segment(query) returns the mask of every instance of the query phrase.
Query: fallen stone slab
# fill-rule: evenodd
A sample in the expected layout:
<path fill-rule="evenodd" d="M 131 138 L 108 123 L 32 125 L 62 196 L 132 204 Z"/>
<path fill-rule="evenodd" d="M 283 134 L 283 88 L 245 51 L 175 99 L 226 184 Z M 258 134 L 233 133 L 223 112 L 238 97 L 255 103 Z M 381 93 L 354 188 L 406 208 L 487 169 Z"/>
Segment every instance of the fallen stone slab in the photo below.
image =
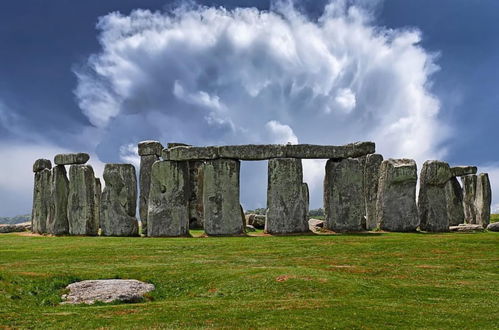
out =
<path fill-rule="evenodd" d="M 449 229 L 452 232 L 467 232 L 484 231 L 484 230 L 483 226 L 475 224 L 461 224 L 457 226 L 450 226 Z"/>
<path fill-rule="evenodd" d="M 109 303 L 112 302 L 125 302 L 132 303 L 139 302 L 143 299 L 144 295 L 154 290 L 156 286 L 136 280 L 109 279 L 111 280 L 87 280 L 70 284 L 66 288 L 70 292 L 62 296 L 63 301 L 62 304 L 93 304 L 97 302 Z"/>
<path fill-rule="evenodd" d="M 369 154 L 374 153 L 376 145 L 372 142 L 359 142 L 341 146 L 301 144 L 293 145 L 244 145 L 222 146 L 193 147 L 189 146 L 181 146 L 163 150 L 163 158 L 178 161 L 204 160 L 225 159 L 252 160 L 263 160 L 277 158 L 324 159 L 339 159 L 360 157 Z"/>
<path fill-rule="evenodd" d="M 309 230 L 313 232 L 317 232 L 321 231 L 324 227 L 324 225 L 325 221 L 317 219 L 309 219 L 308 223 L 309 225 Z"/>
<path fill-rule="evenodd" d="M 475 166 L 454 166 L 456 167 L 451 167 L 451 171 L 453 176 L 457 177 L 460 176 L 476 174 L 477 172 L 477 167 Z"/>
<path fill-rule="evenodd" d="M 265 215 L 253 214 L 247 214 L 246 216 L 245 214 L 246 224 L 249 225 L 256 227 L 254 228 L 260 229 L 264 229 L 266 220 L 266 216 Z"/>
<path fill-rule="evenodd" d="M 494 222 L 496 223 L 491 223 L 487 226 L 487 230 L 497 232 L 499 232 L 499 222 Z"/>
<path fill-rule="evenodd" d="M 52 167 L 51 161 L 46 159 L 38 159 L 34 162 L 33 167 L 33 172 L 39 172 L 45 169 L 49 169 L 49 171 Z"/>
<path fill-rule="evenodd" d="M 139 156 L 143 156 L 152 155 L 160 156 L 162 152 L 163 148 L 162 144 L 158 141 L 155 141 L 150 140 L 146 141 L 143 141 L 139 142 L 138 147 L 138 152 Z"/>
<path fill-rule="evenodd" d="M 85 164 L 90 158 L 89 154 L 85 153 L 72 153 L 70 154 L 59 154 L 55 156 L 54 161 L 56 165 L 68 165 L 81 164 Z"/>
<path fill-rule="evenodd" d="M 24 222 L 26 223 L 12 224 L 0 224 L 0 233 L 6 233 L 19 232 L 30 231 L 31 229 L 31 223 L 29 222 Z"/>

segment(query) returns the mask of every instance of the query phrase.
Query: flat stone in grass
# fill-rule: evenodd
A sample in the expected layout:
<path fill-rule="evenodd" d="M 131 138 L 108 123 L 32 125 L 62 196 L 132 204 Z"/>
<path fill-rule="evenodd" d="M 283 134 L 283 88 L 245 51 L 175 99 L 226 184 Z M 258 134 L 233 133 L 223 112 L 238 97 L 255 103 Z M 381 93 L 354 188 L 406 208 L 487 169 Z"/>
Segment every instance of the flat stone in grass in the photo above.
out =
<path fill-rule="evenodd" d="M 0 233 L 4 233 L 21 232 L 27 231 L 31 230 L 31 223 L 29 222 L 24 222 L 26 223 L 14 224 L 0 224 Z"/>
<path fill-rule="evenodd" d="M 112 280 L 87 280 L 70 284 L 65 288 L 69 290 L 69 293 L 62 296 L 63 302 L 62 304 L 93 304 L 96 302 L 102 302 L 107 303 L 119 301 L 120 302 L 140 302 L 146 293 L 153 291 L 156 286 L 136 280 L 110 279 Z"/>
<path fill-rule="evenodd" d="M 499 232 L 499 222 L 494 222 L 496 223 L 491 223 L 487 226 L 487 230 L 497 232 Z"/>
<path fill-rule="evenodd" d="M 449 229 L 452 232 L 467 232 L 484 231 L 484 229 L 482 225 L 474 224 L 460 224 L 456 226 L 450 226 Z"/>

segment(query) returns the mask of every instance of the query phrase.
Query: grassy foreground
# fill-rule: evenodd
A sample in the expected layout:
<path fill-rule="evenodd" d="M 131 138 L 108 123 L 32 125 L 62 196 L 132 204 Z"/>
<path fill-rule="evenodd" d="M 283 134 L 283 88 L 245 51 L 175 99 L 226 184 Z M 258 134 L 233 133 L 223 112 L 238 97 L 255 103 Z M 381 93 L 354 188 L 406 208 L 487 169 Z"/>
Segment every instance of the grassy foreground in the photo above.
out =
<path fill-rule="evenodd" d="M 176 327 L 255 328 L 466 328 L 493 329 L 499 325 L 499 233 L 486 232 L 473 234 L 454 233 L 438 234 L 413 234 L 385 233 L 350 235 L 318 235 L 314 236 L 162 239 L 85 237 L 42 237 L 13 234 L 0 235 L 0 328 L 18 327 L 25 328 L 172 328 Z M 100 304 L 89 306 L 75 306 L 59 305 L 59 298 L 66 285 L 78 279 L 132 278 L 153 283 L 157 288 L 145 302 L 134 304 Z"/>

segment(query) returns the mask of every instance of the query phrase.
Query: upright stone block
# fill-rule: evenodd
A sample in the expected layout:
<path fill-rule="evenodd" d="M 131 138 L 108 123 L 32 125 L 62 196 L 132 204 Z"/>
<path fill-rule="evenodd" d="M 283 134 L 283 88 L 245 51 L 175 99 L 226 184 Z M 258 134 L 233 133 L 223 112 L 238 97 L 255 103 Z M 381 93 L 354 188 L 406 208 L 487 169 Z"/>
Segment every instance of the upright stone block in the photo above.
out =
<path fill-rule="evenodd" d="M 51 194 L 51 166 L 50 161 L 46 162 L 43 160 L 36 160 L 34 167 L 37 171 L 35 172 L 34 183 L 32 217 L 31 224 L 32 222 L 32 232 L 42 234 L 47 232 L 47 224 L 50 212 L 52 199 Z"/>
<path fill-rule="evenodd" d="M 383 160 L 383 156 L 379 154 L 370 154 L 366 156 L 364 168 L 364 192 L 365 204 L 366 230 L 373 230 L 378 226 L 376 216 L 376 207 L 378 187 L 380 166 Z"/>
<path fill-rule="evenodd" d="M 136 175 L 134 166 L 130 164 L 106 164 L 103 175 L 105 182 L 105 187 L 102 194 L 100 218 L 101 228 L 101 235 L 106 236 L 138 236 L 138 222 L 135 217 L 136 211 L 137 189 Z"/>
<path fill-rule="evenodd" d="M 39 172 L 45 169 L 49 169 L 49 171 L 52 167 L 51 161 L 46 159 L 38 159 L 34 162 L 33 167 L 33 171 L 34 173 Z"/>
<path fill-rule="evenodd" d="M 191 229 L 199 229 L 203 228 L 204 224 L 204 217 L 203 194 L 204 161 L 188 161 L 189 167 L 189 189 L 190 193 L 189 202 L 189 225 Z"/>
<path fill-rule="evenodd" d="M 449 221 L 449 226 L 456 226 L 464 223 L 464 219 L 463 194 L 462 188 L 459 182 L 456 177 L 452 177 L 445 186 L 445 190 L 447 213 Z"/>
<path fill-rule="evenodd" d="M 420 229 L 425 231 L 434 232 L 444 232 L 449 231 L 449 221 L 447 209 L 447 203 L 445 186 L 452 176 L 452 174 L 448 163 L 434 160 L 424 162 L 421 172 L 420 181 L 420 187 L 418 201 L 418 208 L 420 219 Z"/>
<path fill-rule="evenodd" d="M 463 188 L 463 205 L 464 209 L 465 223 L 472 224 L 477 224 L 477 213 L 475 200 L 476 200 L 477 175 L 467 175 L 461 177 Z"/>
<path fill-rule="evenodd" d="M 363 171 L 363 163 L 360 159 L 349 158 L 341 160 L 331 159 L 327 161 L 324 183 L 324 194 L 325 228 L 338 232 L 361 231 L 364 217 Z"/>
<path fill-rule="evenodd" d="M 164 161 L 156 161 L 152 167 L 148 211 L 148 228 L 147 235 L 153 237 L 164 237 L 187 236 L 189 233 L 189 185 L 188 162 Z"/>
<path fill-rule="evenodd" d="M 69 172 L 69 186 L 68 211 L 69 231 L 70 235 L 83 235 L 94 236 L 98 234 L 99 226 L 98 218 L 96 214 L 95 199 L 95 178 L 93 168 L 89 165 L 71 165 Z"/>
<path fill-rule="evenodd" d="M 67 177 L 67 173 L 64 165 L 57 165 L 52 170 L 51 195 L 51 210 L 47 224 L 47 233 L 54 235 L 64 235 L 69 234 L 69 225 L 67 211 L 69 191 L 69 181 Z"/>
<path fill-rule="evenodd" d="M 102 186 L 101 182 L 99 178 L 95 178 L 95 191 L 94 196 L 95 210 L 95 214 L 97 218 L 97 222 L 99 223 L 99 227 L 101 227 L 101 219 L 100 215 L 101 211 L 102 188 Z"/>
<path fill-rule="evenodd" d="M 418 209 L 416 203 L 417 166 L 414 160 L 406 159 L 389 159 L 383 161 L 380 168 L 380 176 L 378 186 L 378 194 L 376 206 L 376 221 L 381 229 L 389 231 L 400 232 L 404 232 L 415 231 L 419 225 Z"/>
<path fill-rule="evenodd" d="M 204 220 L 205 234 L 214 236 L 235 235 L 243 234 L 244 230 L 241 220 L 240 207 L 239 175 L 240 171 L 240 163 L 238 160 L 226 159 L 211 160 L 206 162 L 204 168 L 203 190 Z"/>
<path fill-rule="evenodd" d="M 485 229 L 490 222 L 491 204 L 491 197 L 492 197 L 490 181 L 487 173 L 482 173 L 477 176 L 476 195 L 475 203 L 476 211 L 476 224 L 482 225 Z"/>
<path fill-rule="evenodd" d="M 303 183 L 303 176 L 302 163 L 301 159 L 291 158 L 277 158 L 269 160 L 268 165 L 267 211 L 266 215 L 265 232 L 272 234 L 284 234 L 305 232 L 309 232 L 308 219 L 308 207 L 309 203 L 308 196 L 308 186 Z"/>

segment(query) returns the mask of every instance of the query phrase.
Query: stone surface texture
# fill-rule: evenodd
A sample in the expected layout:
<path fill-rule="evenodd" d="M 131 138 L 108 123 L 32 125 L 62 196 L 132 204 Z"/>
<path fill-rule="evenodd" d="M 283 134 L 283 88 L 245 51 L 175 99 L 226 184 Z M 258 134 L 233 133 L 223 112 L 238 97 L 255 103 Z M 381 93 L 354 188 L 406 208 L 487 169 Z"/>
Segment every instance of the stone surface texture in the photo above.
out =
<path fill-rule="evenodd" d="M 324 227 L 324 225 L 325 221 L 317 219 L 309 219 L 308 223 L 309 225 L 309 230 L 315 233 L 322 231 L 322 230 Z"/>
<path fill-rule="evenodd" d="M 476 196 L 475 200 L 476 216 L 476 224 L 481 225 L 485 228 L 490 223 L 491 205 L 491 201 L 492 197 L 490 181 L 487 173 L 481 173 L 477 175 Z"/>
<path fill-rule="evenodd" d="M 100 216 L 101 236 L 138 236 L 138 222 L 135 216 L 136 214 L 137 186 L 135 168 L 132 164 L 106 164 L 103 175 L 105 183 L 105 187 L 102 193 Z"/>
<path fill-rule="evenodd" d="M 155 288 L 153 284 L 146 283 L 135 280 L 111 279 L 109 280 L 89 280 L 73 283 L 65 287 L 70 292 L 62 296 L 63 304 L 93 304 L 97 302 L 109 303 L 118 301 L 132 303 L 140 302 L 146 293 L 153 291 Z"/>
<path fill-rule="evenodd" d="M 477 224 L 477 213 L 475 199 L 476 201 L 477 185 L 477 175 L 467 175 L 461 177 L 462 182 L 463 194 L 463 205 L 464 209 L 465 223 L 472 224 Z"/>
<path fill-rule="evenodd" d="M 424 163 L 421 171 L 420 180 L 420 187 L 418 201 L 418 208 L 420 219 L 420 229 L 429 232 L 444 232 L 449 231 L 449 220 L 448 216 L 446 192 L 445 186 L 452 176 L 448 163 L 434 160 L 429 160 Z"/>
<path fill-rule="evenodd" d="M 491 223 L 487 226 L 487 230 L 495 232 L 499 232 L 499 222 L 494 222 L 496 223 Z"/>
<path fill-rule="evenodd" d="M 98 217 L 96 213 L 95 200 L 95 178 L 93 168 L 89 165 L 71 165 L 69 172 L 69 186 L 68 209 L 68 213 L 69 231 L 70 235 L 81 235 L 94 236 L 98 234 L 99 226 Z"/>
<path fill-rule="evenodd" d="M 358 157 L 375 152 L 375 144 L 371 142 L 358 142 L 342 146 L 332 146 L 310 145 L 301 144 L 295 145 L 246 145 L 224 146 L 193 147 L 187 146 L 181 146 L 163 150 L 163 157 L 167 157 L 171 160 L 181 161 L 202 160 L 227 159 L 252 160 L 263 160 L 277 158 L 290 158 L 329 159 L 333 158 L 338 159 L 353 157 Z"/>
<path fill-rule="evenodd" d="M 477 172 L 477 167 L 475 166 L 454 166 L 456 167 L 451 167 L 451 171 L 453 176 L 458 177 L 466 175 L 470 175 L 478 173 Z"/>
<path fill-rule="evenodd" d="M 450 226 L 449 229 L 452 232 L 467 232 L 484 231 L 484 227 L 480 225 L 474 224 L 460 224 L 456 226 Z"/>
<path fill-rule="evenodd" d="M 143 156 L 152 155 L 160 156 L 162 152 L 163 148 L 162 144 L 158 141 L 140 141 L 138 145 L 138 152 L 139 156 Z"/>
<path fill-rule="evenodd" d="M 47 168 L 40 171 L 35 172 L 34 185 L 33 199 L 32 218 L 32 230 L 34 233 L 43 234 L 47 232 L 47 224 L 50 211 L 51 200 L 52 196 L 51 191 L 51 177 L 52 173 L 50 169 Z"/>
<path fill-rule="evenodd" d="M 414 160 L 406 159 L 389 159 L 383 161 L 380 168 L 380 176 L 378 188 L 378 195 L 376 207 L 376 212 L 377 222 L 380 228 L 384 230 L 398 232 L 404 232 L 415 231 L 419 225 L 418 209 L 416 203 L 417 167 Z"/>
<path fill-rule="evenodd" d="M 247 214 L 246 216 L 245 214 L 246 224 L 249 225 L 256 227 L 254 228 L 260 229 L 264 229 L 265 227 L 266 217 L 265 215 L 253 214 Z"/>
<path fill-rule="evenodd" d="M 150 188 L 152 167 L 155 162 L 159 160 L 159 157 L 156 154 L 141 156 L 139 178 L 139 211 L 142 229 L 142 233 L 147 237 L 148 213 L 149 196 Z"/>
<path fill-rule="evenodd" d="M 364 218 L 365 209 L 363 189 L 363 162 L 359 159 L 350 158 L 341 160 L 331 159 L 327 161 L 324 182 L 324 198 L 325 224 L 326 228 L 336 232 L 359 231 L 363 230 L 362 226 Z"/>
<path fill-rule="evenodd" d="M 464 223 L 463 193 L 461 185 L 456 177 L 452 177 L 445 185 L 445 192 L 446 200 L 447 214 L 450 226 L 456 226 L 460 224 Z"/>
<path fill-rule="evenodd" d="M 101 225 L 101 213 L 100 215 L 102 196 L 102 184 L 99 178 L 95 178 L 95 184 L 94 199 L 95 213 L 97 224 L 98 222 L 100 227 Z"/>
<path fill-rule="evenodd" d="M 24 222 L 26 223 L 12 224 L 0 224 L 0 233 L 23 232 L 26 231 L 30 231 L 32 227 L 31 222 Z"/>
<path fill-rule="evenodd" d="M 204 217 L 203 194 L 204 161 L 188 161 L 189 169 L 189 193 L 190 191 L 189 200 L 189 227 L 192 229 L 199 229 L 203 228 L 204 224 Z"/>
<path fill-rule="evenodd" d="M 38 159 L 34 162 L 33 167 L 33 172 L 36 172 L 34 173 L 41 171 L 45 169 L 49 169 L 49 171 L 52 167 L 51 161 L 47 159 Z"/>
<path fill-rule="evenodd" d="M 54 235 L 64 235 L 69 234 L 69 224 L 67 212 L 68 207 L 69 185 L 69 181 L 67 177 L 67 173 L 64 165 L 57 165 L 52 169 L 51 188 L 51 201 L 50 210 L 47 222 L 47 233 Z"/>
<path fill-rule="evenodd" d="M 305 232 L 309 231 L 308 220 L 308 188 L 303 182 L 303 176 L 302 163 L 301 159 L 291 158 L 277 158 L 268 160 L 267 210 L 266 215 L 265 232 L 272 234 L 284 234 Z"/>
<path fill-rule="evenodd" d="M 81 164 L 85 164 L 90 158 L 89 154 L 85 153 L 73 153 L 69 154 L 60 154 L 56 155 L 54 159 L 54 163 L 58 165 L 66 165 Z"/>
<path fill-rule="evenodd" d="M 204 218 L 204 227 L 206 235 L 217 236 L 223 236 L 238 235 L 244 232 L 243 224 L 241 220 L 240 199 L 240 192 L 239 188 L 240 182 L 240 163 L 238 160 L 224 159 L 207 161 L 204 167 L 203 190 Z"/>
<path fill-rule="evenodd" d="M 189 185 L 188 162 L 162 161 L 157 161 L 152 166 L 150 191 L 149 196 L 147 235 L 151 237 L 166 237 L 187 236 L 189 232 Z"/>
<path fill-rule="evenodd" d="M 366 156 L 364 167 L 364 190 L 366 226 L 366 230 L 372 230 L 378 227 L 376 216 L 376 207 L 378 187 L 380 167 L 383 160 L 383 156 L 379 154 L 370 154 Z"/>

